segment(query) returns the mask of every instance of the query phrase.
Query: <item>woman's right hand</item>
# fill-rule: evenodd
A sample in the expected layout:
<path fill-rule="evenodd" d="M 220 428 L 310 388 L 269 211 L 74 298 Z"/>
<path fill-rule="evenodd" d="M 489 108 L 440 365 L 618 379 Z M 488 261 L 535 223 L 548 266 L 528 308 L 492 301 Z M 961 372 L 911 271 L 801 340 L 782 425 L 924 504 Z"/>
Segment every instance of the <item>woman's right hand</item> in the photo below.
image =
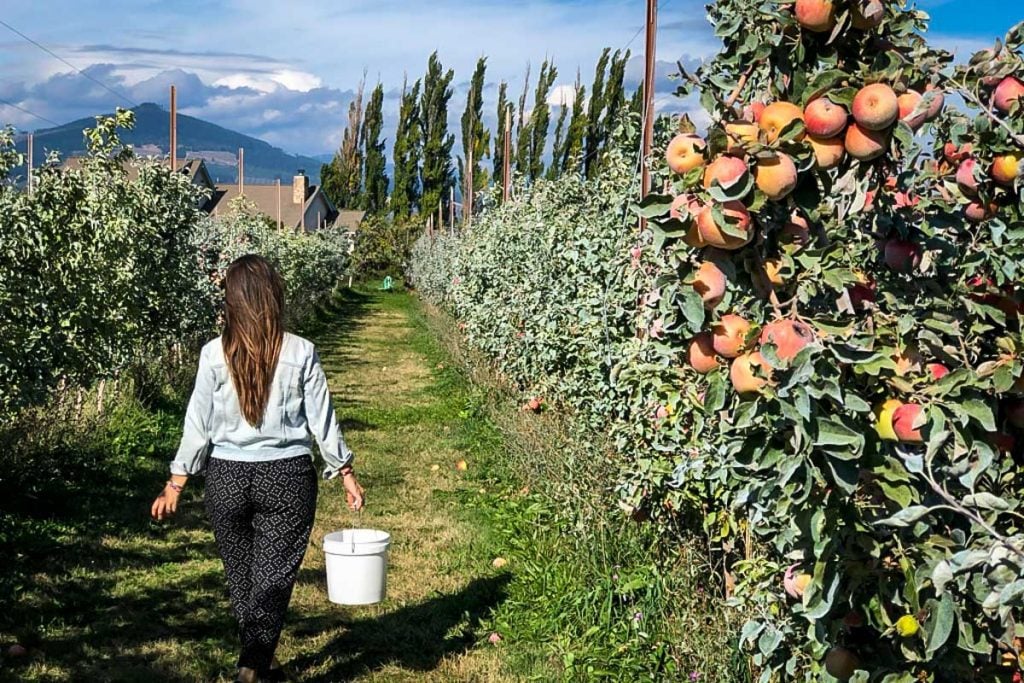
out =
<path fill-rule="evenodd" d="M 364 507 L 365 503 L 365 496 L 363 488 L 359 484 L 354 473 L 343 475 L 343 482 L 346 492 L 347 503 L 351 510 L 358 511 Z"/>

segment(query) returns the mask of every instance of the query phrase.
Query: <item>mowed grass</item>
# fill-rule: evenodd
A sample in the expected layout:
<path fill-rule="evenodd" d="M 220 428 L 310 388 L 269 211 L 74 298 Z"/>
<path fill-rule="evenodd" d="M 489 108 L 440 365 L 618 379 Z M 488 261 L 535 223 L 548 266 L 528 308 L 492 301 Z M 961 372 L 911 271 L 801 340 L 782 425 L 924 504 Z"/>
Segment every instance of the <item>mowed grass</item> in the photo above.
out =
<path fill-rule="evenodd" d="M 487 619 L 504 600 L 511 575 L 491 567 L 495 541 L 489 530 L 487 507 L 473 502 L 494 495 L 476 469 L 483 461 L 500 457 L 503 441 L 489 421 L 472 407 L 472 391 L 457 370 L 449 366 L 436 341 L 417 316 L 417 305 L 409 295 L 372 292 L 345 292 L 309 333 L 316 340 L 332 385 L 337 410 L 368 496 L 367 510 L 358 516 L 347 509 L 339 481 L 322 484 L 316 525 L 297 584 L 279 654 L 298 681 L 515 681 L 519 677 L 505 668 L 501 648 L 487 643 Z M 231 681 L 238 646 L 219 560 L 203 509 L 201 481 L 190 486 L 177 519 L 160 525 L 147 520 L 147 509 L 166 477 L 166 465 L 180 433 L 180 410 L 149 412 L 134 407 L 111 419 L 110 433 L 62 446 L 67 452 L 51 452 L 33 491 L 5 489 L 0 478 L 0 549 L 3 553 L 0 587 L 0 644 L 23 643 L 29 655 L 1 662 L 0 680 L 55 681 Z M 354 526 L 384 529 L 392 534 L 387 601 L 375 607 L 343 608 L 327 602 L 321 541 L 325 533 Z M 455 462 L 467 459 L 469 472 L 456 471 Z"/>

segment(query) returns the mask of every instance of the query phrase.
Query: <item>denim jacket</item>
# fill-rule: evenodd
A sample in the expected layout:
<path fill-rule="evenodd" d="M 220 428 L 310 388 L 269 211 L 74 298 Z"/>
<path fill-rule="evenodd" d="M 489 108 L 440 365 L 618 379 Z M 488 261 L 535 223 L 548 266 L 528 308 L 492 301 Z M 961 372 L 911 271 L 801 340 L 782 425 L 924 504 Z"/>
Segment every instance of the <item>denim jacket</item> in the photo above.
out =
<path fill-rule="evenodd" d="M 247 462 L 269 461 L 312 454 L 310 432 L 316 440 L 326 464 L 324 479 L 332 478 L 353 459 L 339 428 L 330 396 L 326 377 L 314 345 L 305 339 L 286 332 L 283 342 L 262 425 L 254 429 L 242 416 L 237 394 L 230 376 L 220 337 L 211 341 L 202 348 L 195 385 L 187 410 L 183 434 L 177 454 L 170 466 L 171 474 L 192 475 L 204 471 L 208 457 Z"/>

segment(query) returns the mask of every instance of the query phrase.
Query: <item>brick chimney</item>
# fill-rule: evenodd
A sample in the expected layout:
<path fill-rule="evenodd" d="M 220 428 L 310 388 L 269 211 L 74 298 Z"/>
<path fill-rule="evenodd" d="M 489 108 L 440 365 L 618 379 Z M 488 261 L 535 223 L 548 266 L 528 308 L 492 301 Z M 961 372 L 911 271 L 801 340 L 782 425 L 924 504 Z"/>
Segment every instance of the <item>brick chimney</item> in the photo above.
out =
<path fill-rule="evenodd" d="M 309 186 L 309 178 L 305 174 L 304 169 L 299 169 L 296 176 L 293 179 L 293 204 L 301 206 L 305 204 Z"/>

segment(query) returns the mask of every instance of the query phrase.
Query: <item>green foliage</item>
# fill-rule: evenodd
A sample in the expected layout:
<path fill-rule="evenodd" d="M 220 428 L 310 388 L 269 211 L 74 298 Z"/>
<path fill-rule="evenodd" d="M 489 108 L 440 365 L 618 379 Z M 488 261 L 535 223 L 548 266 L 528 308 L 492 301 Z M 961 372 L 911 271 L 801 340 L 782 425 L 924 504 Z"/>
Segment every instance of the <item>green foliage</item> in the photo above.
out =
<path fill-rule="evenodd" d="M 545 60 L 542 65 L 536 88 L 533 107 L 528 118 L 521 124 L 519 132 L 519 148 L 516 170 L 530 182 L 540 178 L 544 171 L 544 154 L 546 150 L 550 119 L 550 108 L 548 104 L 548 96 L 557 76 L 557 69 L 550 60 Z"/>
<path fill-rule="evenodd" d="M 348 123 L 344 132 L 342 144 L 330 163 L 321 167 L 321 181 L 323 190 L 336 207 L 344 209 L 357 208 L 363 204 L 363 183 L 364 153 L 361 141 L 363 137 L 363 97 L 365 80 L 359 86 L 356 96 L 350 104 L 348 118 Z"/>
<path fill-rule="evenodd" d="M 506 126 L 506 121 L 510 106 L 507 96 L 508 90 L 508 82 L 502 81 L 499 86 L 499 92 L 497 110 L 497 125 L 494 138 L 493 167 L 493 177 L 497 188 L 502 189 L 504 181 L 503 174 L 504 162 L 504 145 Z"/>
<path fill-rule="evenodd" d="M 289 324 L 293 329 L 309 318 L 316 308 L 330 297 L 348 270 L 350 242 L 347 233 L 332 229 L 304 233 L 279 230 L 244 197 L 235 200 L 228 213 L 204 221 L 201 227 L 205 271 L 210 272 L 214 282 L 222 282 L 228 266 L 234 259 L 247 254 L 261 254 L 275 264 L 286 284 L 286 306 Z"/>
<path fill-rule="evenodd" d="M 953 112 L 915 132 L 906 121 L 892 124 L 886 153 L 873 162 L 844 161 L 832 169 L 819 169 L 799 123 L 733 151 L 750 166 L 734 183 L 703 185 L 703 168 L 678 177 L 657 163 L 655 187 L 668 181 L 672 194 L 651 197 L 635 210 L 652 221 L 650 231 L 636 236 L 625 223 L 610 224 L 636 185 L 614 153 L 604 156 L 599 188 L 560 179 L 557 193 L 544 182 L 511 205 L 497 209 L 459 239 L 417 245 L 413 270 L 423 292 L 454 310 L 469 340 L 525 393 L 574 410 L 578 420 L 611 435 L 622 460 L 621 504 L 668 529 L 696 519 L 736 579 L 731 603 L 749 619 L 739 633 L 761 681 L 834 680 L 824 669 L 827 652 L 844 647 L 862 668 L 850 681 L 1002 681 L 1019 670 L 1024 563 L 1024 532 L 1019 525 L 1022 381 L 1019 274 L 1024 236 L 1020 177 L 1001 184 L 991 178 L 995 157 L 1013 153 L 1019 171 L 1024 129 L 1020 103 L 1003 112 L 992 110 L 993 89 L 1009 74 L 1022 74 L 1020 27 L 947 80 L 949 57 L 925 44 L 926 15 L 897 3 L 836 2 L 836 29 L 819 34 L 800 28 L 788 3 L 721 0 L 708 9 L 724 51 L 691 76 L 711 117 L 704 162 L 720 157 L 730 145 L 723 126 L 745 115 L 743 104 L 783 100 L 801 107 L 822 94 L 848 108 L 859 87 L 876 82 L 925 94 L 918 111 L 928 110 L 943 87 L 959 89 L 976 113 L 972 118 Z M 751 396 L 735 392 L 727 364 L 701 375 L 686 360 L 691 340 L 728 314 L 741 316 L 752 325 L 742 344 L 763 354 L 766 386 Z M 725 235 L 744 234 L 721 210 L 725 201 L 740 203 L 752 215 L 752 241 L 725 252 L 697 242 L 687 202 L 707 207 Z M 922 407 L 920 417 L 904 427 L 921 429 L 923 443 L 887 441 L 876 431 L 874 409 L 888 399 Z M 796 190 L 782 200 L 771 200 L 752 178 L 757 166 L 781 154 L 791 156 L 799 172 Z M 789 357 L 761 331 L 777 319 L 807 325 L 805 349 Z M 727 276 L 725 295 L 706 306 L 693 282 L 702 263 L 715 263 Z M 947 140 L 955 157 L 971 142 L 978 191 L 956 182 L 957 158 L 949 158 Z M 884 12 L 880 25 L 868 31 L 851 26 L 851 10 Z M 604 64 L 594 86 L 594 112 L 607 108 Z M 786 570 L 809 575 L 806 591 L 787 591 Z M 920 623 L 920 633 L 900 637 L 894 625 L 908 615 Z M 982 220 L 965 221 L 965 207 L 973 201 L 990 213 Z M 810 223 L 809 236 L 793 241 L 793 215 Z M 931 378 L 928 363 L 941 363 L 953 371 L 940 380 Z M 891 255 L 906 246 L 919 255 L 904 266 Z M 598 141 L 592 118 L 587 153 Z M 767 263 L 782 275 L 770 280 Z"/>
<path fill-rule="evenodd" d="M 597 64 L 587 114 L 587 134 L 584 148 L 586 153 L 583 161 L 584 173 L 588 178 L 593 178 L 599 172 L 604 152 L 610 140 L 613 127 L 626 104 L 624 85 L 625 67 L 631 53 L 627 49 L 623 54 L 620 50 L 612 54 L 609 48 L 605 48 Z"/>
<path fill-rule="evenodd" d="M 391 219 L 384 217 L 370 217 L 363 222 L 356 233 L 354 249 L 352 256 L 352 271 L 359 280 L 389 275 L 395 277 L 405 272 L 414 243 L 423 230 L 422 222 L 406 219 Z"/>
<path fill-rule="evenodd" d="M 327 232 L 304 235 L 279 232 L 253 210 L 212 220 L 198 209 L 206 199 L 184 174 L 170 172 L 163 164 L 136 159 L 119 141 L 116 129 L 132 125 L 132 112 L 121 110 L 113 117 L 97 119 L 97 127 L 87 132 L 91 153 L 76 167 L 63 168 L 55 157 L 37 172 L 31 197 L 10 182 L 9 172 L 20 163 L 10 129 L 0 132 L 0 177 L 0 305 L 0 416 L 46 399 L 56 386 L 89 386 L 142 362 L 161 357 L 174 345 L 189 346 L 209 338 L 215 328 L 220 296 L 218 285 L 231 258 L 253 251 L 271 256 L 279 265 L 293 295 L 289 314 L 297 321 L 336 283 L 347 266 L 347 242 L 341 234 Z"/>
<path fill-rule="evenodd" d="M 423 130 L 420 120 L 420 80 L 410 89 L 403 83 L 400 111 L 393 154 L 395 179 L 391 200 L 391 205 L 394 216 L 399 220 L 407 218 L 420 206 L 421 189 L 419 183 L 419 179 L 423 140 Z"/>
<path fill-rule="evenodd" d="M 477 193 L 487 188 L 490 181 L 488 173 L 480 162 L 489 155 L 490 135 L 483 122 L 483 94 L 486 70 L 486 57 L 481 57 L 478 61 L 470 85 L 466 108 L 461 119 L 461 130 L 464 155 L 459 161 L 459 180 L 465 202 L 473 201 L 464 197 L 475 197 Z M 466 161 L 469 156 L 467 150 L 472 150 L 472 167 L 473 187 L 469 189 L 466 177 Z"/>
<path fill-rule="evenodd" d="M 188 179 L 154 164 L 135 161 L 129 151 L 120 151 L 116 128 L 132 125 L 132 113 L 120 109 L 114 117 L 100 118 L 88 137 L 91 153 L 77 169 L 61 169 L 54 159 L 38 171 L 32 197 L 12 184 L 8 173 L 22 161 L 15 151 L 12 130 L 0 133 L 0 247 L 0 413 L 40 400 L 61 380 L 86 385 L 150 352 L 208 330 L 212 323 L 212 287 L 198 277 L 194 255 L 200 198 Z M 138 177 L 130 180 L 125 164 L 137 165 Z"/>
<path fill-rule="evenodd" d="M 452 95 L 451 82 L 454 76 L 452 68 L 445 72 L 436 51 L 429 58 L 427 70 L 423 80 L 423 91 L 420 106 L 420 115 L 423 138 L 422 165 L 420 172 L 422 191 L 422 209 L 426 212 L 432 212 L 440 205 L 446 216 L 451 190 L 454 184 L 453 162 L 451 153 L 454 143 L 454 135 L 448 132 L 448 106 Z"/>
<path fill-rule="evenodd" d="M 363 189 L 363 208 L 369 213 L 374 214 L 384 212 L 387 207 L 389 180 L 386 171 L 385 140 L 381 138 L 383 126 L 383 85 L 378 83 L 372 94 L 366 109 L 365 120 L 362 130 L 362 142 L 365 165 Z"/>

